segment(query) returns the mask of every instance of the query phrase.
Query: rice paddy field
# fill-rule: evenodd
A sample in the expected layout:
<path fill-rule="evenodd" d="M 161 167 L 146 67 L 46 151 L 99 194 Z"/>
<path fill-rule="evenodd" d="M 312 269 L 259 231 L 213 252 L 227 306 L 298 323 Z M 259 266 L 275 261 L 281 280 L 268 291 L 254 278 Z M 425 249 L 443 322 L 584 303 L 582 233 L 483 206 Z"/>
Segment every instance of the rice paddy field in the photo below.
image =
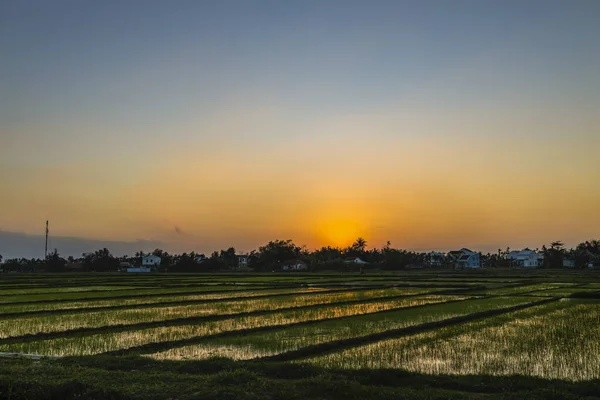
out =
<path fill-rule="evenodd" d="M 600 393 L 600 273 L 592 271 L 441 271 L 421 270 L 390 274 L 150 274 L 0 275 L 0 398 L 41 398 L 53 392 L 56 398 L 234 398 L 253 398 L 249 394 L 263 393 L 271 398 L 286 398 L 284 386 L 302 393 L 317 382 L 323 388 L 333 385 L 332 380 L 345 381 L 345 386 L 329 396 L 308 394 L 303 397 L 332 398 L 356 385 L 344 398 L 391 398 L 401 387 L 406 398 L 490 398 L 516 390 L 514 398 L 546 398 L 547 387 L 560 394 L 552 398 L 596 398 Z M 247 387 L 232 397 L 222 396 L 222 388 Z M 178 382 L 178 396 L 174 397 L 170 381 Z M 281 397 L 267 390 L 280 387 Z"/>

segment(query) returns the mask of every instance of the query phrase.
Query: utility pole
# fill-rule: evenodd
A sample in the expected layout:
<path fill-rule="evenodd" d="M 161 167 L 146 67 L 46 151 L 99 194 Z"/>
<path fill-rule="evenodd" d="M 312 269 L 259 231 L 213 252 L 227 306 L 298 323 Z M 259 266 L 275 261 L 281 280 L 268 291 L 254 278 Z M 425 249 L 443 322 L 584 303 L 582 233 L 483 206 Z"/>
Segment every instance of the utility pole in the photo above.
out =
<path fill-rule="evenodd" d="M 48 236 L 49 232 L 48 225 L 48 219 L 46 222 L 45 239 L 45 260 L 47 260 L 48 242 Z"/>

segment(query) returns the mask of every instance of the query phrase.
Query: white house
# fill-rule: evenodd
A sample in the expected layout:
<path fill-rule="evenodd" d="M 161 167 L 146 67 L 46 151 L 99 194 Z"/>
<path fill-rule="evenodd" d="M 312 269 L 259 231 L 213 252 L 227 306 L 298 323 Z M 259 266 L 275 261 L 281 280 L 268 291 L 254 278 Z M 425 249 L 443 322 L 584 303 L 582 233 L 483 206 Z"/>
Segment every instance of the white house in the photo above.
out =
<path fill-rule="evenodd" d="M 304 261 L 296 259 L 292 260 L 290 260 L 283 263 L 281 269 L 284 271 L 303 271 L 308 270 L 308 266 Z"/>
<path fill-rule="evenodd" d="M 512 261 L 512 266 L 518 266 L 528 268 L 536 268 L 540 266 L 540 254 L 534 251 L 527 248 L 520 251 L 512 251 L 508 254 L 507 258 Z"/>
<path fill-rule="evenodd" d="M 344 260 L 344 263 L 352 264 L 368 264 L 368 262 L 364 261 L 358 257 L 349 257 Z"/>
<path fill-rule="evenodd" d="M 151 255 L 147 255 L 142 258 L 142 266 L 145 267 L 156 267 L 160 266 L 161 260 L 161 258 L 157 256 L 150 254 Z"/>
<path fill-rule="evenodd" d="M 480 254 L 472 251 L 466 248 L 462 248 L 461 250 L 448 252 L 448 256 L 454 260 L 456 267 L 461 268 L 481 268 L 480 258 Z"/>

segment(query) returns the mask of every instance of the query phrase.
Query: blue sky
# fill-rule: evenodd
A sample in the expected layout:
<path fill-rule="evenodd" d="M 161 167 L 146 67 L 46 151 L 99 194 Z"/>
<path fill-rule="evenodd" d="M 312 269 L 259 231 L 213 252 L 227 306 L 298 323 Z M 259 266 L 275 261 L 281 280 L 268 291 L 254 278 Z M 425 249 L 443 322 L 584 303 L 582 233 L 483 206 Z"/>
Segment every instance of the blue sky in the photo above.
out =
<path fill-rule="evenodd" d="M 450 247 L 462 243 L 485 247 L 507 244 L 534 246 L 555 238 L 573 242 L 593 235 L 600 218 L 593 205 L 600 193 L 591 183 L 599 178 L 598 162 L 600 91 L 600 2 L 582 1 L 335 1 L 5 1 L 0 4 L 0 175 L 6 195 L 0 215 L 0 230 L 35 234 L 49 217 L 60 235 L 107 240 L 154 240 L 180 246 L 204 248 L 235 245 L 246 250 L 274 236 L 290 237 L 313 246 L 347 243 L 355 233 L 370 237 L 374 245 L 388 240 L 407 247 Z M 454 240 L 453 227 L 462 218 L 484 221 L 479 229 L 460 231 L 460 240 Z M 450 182 L 473 181 L 483 197 L 462 194 Z M 562 218 L 547 223 L 539 209 Z M 430 201 L 432 194 L 449 199 L 441 205 Z M 502 222 L 506 213 L 525 223 Z M 183 239 L 173 227 L 190 233 Z M 507 195 L 517 187 L 520 196 Z"/>

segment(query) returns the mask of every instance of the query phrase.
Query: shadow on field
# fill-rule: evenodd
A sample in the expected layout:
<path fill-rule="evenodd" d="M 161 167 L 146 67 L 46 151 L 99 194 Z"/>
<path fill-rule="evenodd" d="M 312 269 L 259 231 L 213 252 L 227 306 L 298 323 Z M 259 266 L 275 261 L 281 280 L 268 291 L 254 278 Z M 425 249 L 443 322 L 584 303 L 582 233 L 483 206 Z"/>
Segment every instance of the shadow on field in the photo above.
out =
<path fill-rule="evenodd" d="M 436 376 L 411 373 L 398 370 L 328 370 L 304 364 L 239 362 L 223 359 L 196 361 L 160 361 L 139 357 L 96 357 L 66 358 L 54 361 L 8 360 L 0 364 L 0 398 L 5 399 L 205 399 L 393 399 L 596 399 L 600 394 L 600 380 L 576 383 L 517 376 L 508 377 L 476 376 Z"/>

